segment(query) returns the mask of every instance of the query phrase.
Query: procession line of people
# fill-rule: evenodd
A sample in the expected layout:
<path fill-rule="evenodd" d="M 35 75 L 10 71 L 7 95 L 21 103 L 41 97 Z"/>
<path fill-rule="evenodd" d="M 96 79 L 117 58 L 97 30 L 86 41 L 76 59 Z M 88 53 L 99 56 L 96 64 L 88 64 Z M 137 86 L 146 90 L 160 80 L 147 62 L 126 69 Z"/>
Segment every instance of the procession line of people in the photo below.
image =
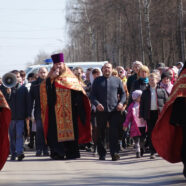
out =
<path fill-rule="evenodd" d="M 53 66 L 49 73 L 45 67 L 40 68 L 37 74 L 28 74 L 29 83 L 25 83 L 25 72 L 16 70 L 10 72 L 16 76 L 16 85 L 12 88 L 1 85 L 0 88 L 4 102 L 1 107 L 0 132 L 3 136 L 7 136 L 1 139 L 0 144 L 6 143 L 6 150 L 1 154 L 3 158 L 1 166 L 2 167 L 9 151 L 7 128 L 9 129 L 10 152 L 11 160 L 17 159 L 21 162 L 24 158 L 24 139 L 30 136 L 29 147 L 33 149 L 35 137 L 36 156 L 49 156 L 54 160 L 60 160 L 80 158 L 80 149 L 84 148 L 90 151 L 93 145 L 93 151 L 98 152 L 99 160 L 104 161 L 109 150 L 112 161 L 118 161 L 120 158 L 120 151 L 132 142 L 136 150 L 136 158 L 142 157 L 144 153 L 150 152 L 150 159 L 156 159 L 156 152 L 166 159 L 166 149 L 160 151 L 159 148 L 163 143 L 160 137 L 161 129 L 157 126 L 167 126 L 161 121 L 172 124 L 176 128 L 183 132 L 180 144 L 181 149 L 178 150 L 181 158 L 176 161 L 183 161 L 184 167 L 184 177 L 185 175 L 185 151 L 183 147 L 185 144 L 185 135 L 184 130 L 186 123 L 184 119 L 185 103 L 185 73 L 183 63 L 179 62 L 176 66 L 171 67 L 166 67 L 163 63 L 159 63 L 156 69 L 150 69 L 139 61 L 133 62 L 132 69 L 125 70 L 122 66 L 113 67 L 111 63 L 105 63 L 102 69 L 97 68 L 87 69 L 85 75 L 80 66 L 72 70 L 65 65 L 63 53 L 51 55 Z M 10 122 L 1 124 L 4 113 L 5 109 Z M 172 115 L 165 116 L 167 111 L 172 112 L 169 109 L 170 99 L 173 106 Z M 178 124 L 184 127 L 177 127 Z M 163 118 L 166 117 L 166 122 Z M 177 142 L 177 140 L 171 140 Z"/>

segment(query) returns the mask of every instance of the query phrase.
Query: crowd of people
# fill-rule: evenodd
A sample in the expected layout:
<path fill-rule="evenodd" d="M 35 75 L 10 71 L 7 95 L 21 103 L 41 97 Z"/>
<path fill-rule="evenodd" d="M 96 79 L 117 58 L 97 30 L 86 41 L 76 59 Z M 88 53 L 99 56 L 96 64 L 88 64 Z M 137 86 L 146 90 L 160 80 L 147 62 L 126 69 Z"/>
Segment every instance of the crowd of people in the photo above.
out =
<path fill-rule="evenodd" d="M 16 75 L 17 82 L 16 86 L 9 88 L 1 84 L 0 89 L 4 96 L 11 111 L 11 117 L 9 127 L 10 155 L 11 160 L 23 160 L 25 156 L 24 151 L 25 139 L 29 140 L 28 147 L 36 150 L 36 156 L 49 156 L 55 160 L 73 159 L 80 158 L 80 149 L 84 148 L 88 151 L 97 152 L 100 160 L 105 160 L 107 152 L 109 152 L 113 162 L 120 159 L 120 151 L 124 150 L 127 146 L 132 145 L 136 150 L 136 158 L 142 157 L 144 153 L 149 153 L 149 159 L 155 159 L 157 152 L 151 137 L 157 121 L 166 103 L 172 94 L 172 90 L 184 68 L 184 64 L 180 62 L 171 67 L 167 67 L 164 63 L 158 63 L 156 69 L 151 69 L 139 61 L 133 62 L 131 69 L 118 66 L 114 68 L 112 64 L 108 62 L 101 69 L 97 68 L 88 68 L 85 73 L 81 67 L 77 67 L 71 70 L 64 64 L 64 55 L 62 53 L 52 55 L 53 66 L 49 73 L 45 67 L 41 67 L 37 74 L 30 73 L 25 80 L 25 72 L 16 70 L 10 72 Z M 186 176 L 186 171 L 184 167 L 184 176 Z M 185 168 L 185 160 L 182 159 Z M 184 125 L 186 126 L 186 122 L 183 121 Z"/>

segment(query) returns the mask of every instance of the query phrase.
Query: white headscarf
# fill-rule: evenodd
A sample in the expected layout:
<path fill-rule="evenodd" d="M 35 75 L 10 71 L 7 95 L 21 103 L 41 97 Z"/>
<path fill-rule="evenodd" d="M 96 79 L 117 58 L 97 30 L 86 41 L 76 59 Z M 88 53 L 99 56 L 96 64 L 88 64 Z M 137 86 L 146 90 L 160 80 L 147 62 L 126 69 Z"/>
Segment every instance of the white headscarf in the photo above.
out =
<path fill-rule="evenodd" d="M 92 86 L 94 79 L 94 78 L 92 74 L 92 71 L 95 69 L 99 70 L 100 74 L 100 76 L 102 76 L 102 72 L 101 69 L 96 67 L 97 68 L 95 68 L 91 71 L 89 77 L 90 75 L 90 82 Z"/>

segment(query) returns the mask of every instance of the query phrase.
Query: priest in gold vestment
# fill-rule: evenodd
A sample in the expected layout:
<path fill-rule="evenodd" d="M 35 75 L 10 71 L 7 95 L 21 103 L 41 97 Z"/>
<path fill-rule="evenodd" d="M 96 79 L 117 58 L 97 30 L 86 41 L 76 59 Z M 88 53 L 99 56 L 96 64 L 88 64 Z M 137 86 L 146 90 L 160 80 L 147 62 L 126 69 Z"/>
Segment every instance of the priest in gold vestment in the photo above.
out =
<path fill-rule="evenodd" d="M 41 109 L 41 114 L 44 127 L 45 140 L 50 148 L 51 154 L 51 158 L 55 160 L 71 159 L 75 159 L 80 157 L 79 144 L 87 143 L 91 141 L 90 124 L 90 103 L 86 94 L 80 82 L 68 67 L 64 64 L 64 57 L 62 53 L 51 55 L 53 62 L 53 67 L 49 73 L 48 77 L 45 81 L 41 83 L 40 91 Z"/>

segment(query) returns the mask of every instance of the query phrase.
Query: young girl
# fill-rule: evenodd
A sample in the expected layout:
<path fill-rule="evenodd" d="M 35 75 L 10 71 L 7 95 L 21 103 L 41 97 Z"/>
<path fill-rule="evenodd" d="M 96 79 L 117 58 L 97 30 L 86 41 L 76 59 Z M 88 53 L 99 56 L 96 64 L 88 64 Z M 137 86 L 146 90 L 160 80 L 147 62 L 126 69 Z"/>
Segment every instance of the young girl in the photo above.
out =
<path fill-rule="evenodd" d="M 136 151 L 136 157 L 139 158 L 142 156 L 143 156 L 144 150 L 145 149 L 144 144 L 146 128 L 147 126 L 146 121 L 143 120 L 139 118 L 139 111 L 140 101 L 142 93 L 142 91 L 140 90 L 136 90 L 132 92 L 132 97 L 133 101 L 128 108 L 128 111 L 126 119 L 124 123 L 123 124 L 123 130 L 126 130 L 131 122 L 130 132 L 130 136 L 133 137 L 135 143 Z"/>

